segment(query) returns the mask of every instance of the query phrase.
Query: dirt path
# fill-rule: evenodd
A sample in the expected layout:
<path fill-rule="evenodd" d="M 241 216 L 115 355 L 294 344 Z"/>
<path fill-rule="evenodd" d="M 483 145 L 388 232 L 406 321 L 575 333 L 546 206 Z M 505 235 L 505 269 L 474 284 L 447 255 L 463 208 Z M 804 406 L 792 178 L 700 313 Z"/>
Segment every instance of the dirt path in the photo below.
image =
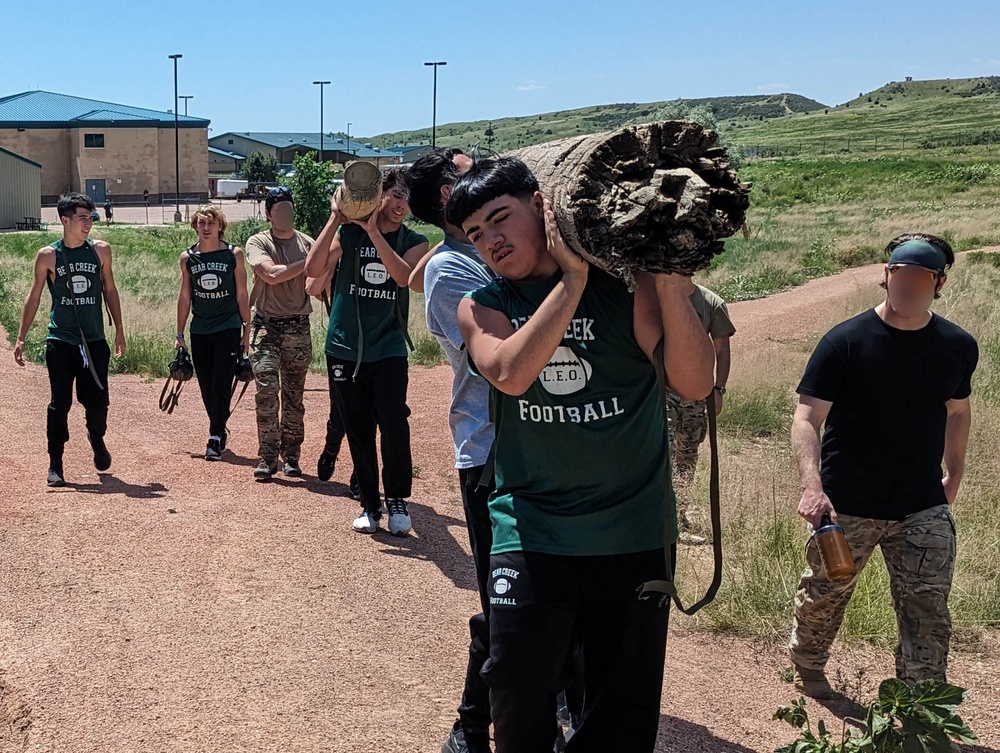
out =
<path fill-rule="evenodd" d="M 232 461 L 209 465 L 202 460 L 204 415 L 193 388 L 169 418 L 155 408 L 160 386 L 129 375 L 113 378 L 109 445 L 116 458 L 111 473 L 98 475 L 89 462 L 79 406 L 71 414 L 71 438 L 65 462 L 69 486 L 58 491 L 45 488 L 44 416 L 48 384 L 42 367 L 15 368 L 5 338 L 0 349 L 0 635 L 0 751 L 137 752 L 170 751 L 327 751 L 358 753 L 397 751 L 436 753 L 455 715 L 467 652 L 467 620 L 478 604 L 446 422 L 451 373 L 445 368 L 411 370 L 415 465 L 419 468 L 411 507 L 416 534 L 407 539 L 357 536 L 348 528 L 357 504 L 343 496 L 348 467 L 338 467 L 335 484 L 321 484 L 312 476 L 328 402 L 323 378 L 309 376 L 305 478 L 257 485 L 250 478 L 255 437 L 252 400 L 242 403 L 233 419 Z M 790 729 L 769 719 L 775 707 L 794 696 L 778 674 L 787 663 L 778 648 L 687 632 L 683 617 L 672 620 L 658 751 L 768 751 L 791 738 Z M 854 270 L 766 300 L 732 307 L 745 343 L 767 342 L 793 318 L 813 322 L 818 309 L 852 294 L 871 269 Z M 995 664 L 960 654 L 953 663 L 953 679 L 972 691 L 964 715 L 989 748 L 1000 748 Z M 843 650 L 834 665 L 848 674 L 863 666 L 872 678 L 892 674 L 889 654 Z"/>

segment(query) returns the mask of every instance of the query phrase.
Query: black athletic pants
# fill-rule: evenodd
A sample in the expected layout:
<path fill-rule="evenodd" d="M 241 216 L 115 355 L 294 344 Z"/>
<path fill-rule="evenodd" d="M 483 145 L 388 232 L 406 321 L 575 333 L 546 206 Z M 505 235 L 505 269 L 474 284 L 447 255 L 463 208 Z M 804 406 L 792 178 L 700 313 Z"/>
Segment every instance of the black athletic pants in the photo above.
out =
<path fill-rule="evenodd" d="M 376 424 L 380 433 L 383 490 L 386 498 L 409 498 L 412 487 L 412 461 L 410 441 L 409 409 L 406 403 L 408 380 L 408 365 L 406 357 L 390 357 L 378 361 L 361 363 L 356 379 L 352 377 L 356 365 L 327 356 L 328 373 L 336 403 L 342 417 L 360 490 L 361 504 L 366 511 L 378 519 L 381 504 L 376 446 Z"/>
<path fill-rule="evenodd" d="M 230 412 L 233 380 L 237 363 L 240 357 L 241 341 L 241 329 L 235 328 L 209 334 L 191 334 L 191 356 L 202 398 L 209 420 L 209 436 L 223 438 Z"/>
<path fill-rule="evenodd" d="M 487 589 L 492 541 L 492 530 L 488 507 L 488 499 L 495 487 L 493 478 L 487 479 L 485 484 L 481 485 L 484 465 L 459 470 L 460 486 L 481 603 L 482 611 L 469 619 L 470 637 L 469 660 L 462 700 L 458 712 L 463 728 L 468 731 L 487 731 L 491 722 L 489 689 L 480 672 L 490 655 L 489 617 L 490 613 L 489 596 Z"/>
<path fill-rule="evenodd" d="M 644 581 L 665 578 L 665 564 L 662 549 L 632 554 L 583 557 L 521 552 L 492 555 L 490 563 L 490 658 L 482 673 L 490 688 L 496 753 L 551 753 L 556 737 L 556 697 L 560 690 L 572 685 L 578 672 L 582 678 L 583 700 L 579 724 L 566 747 L 569 753 L 652 753 L 659 723 L 668 615 L 668 607 L 655 599 L 639 600 L 637 590 Z"/>
<path fill-rule="evenodd" d="M 48 454 L 53 465 L 61 464 L 65 443 L 69 440 L 68 414 L 72 406 L 74 380 L 78 401 L 84 406 L 86 427 L 90 435 L 95 438 L 103 438 L 106 432 L 109 401 L 107 388 L 110 348 L 105 339 L 88 342 L 90 356 L 103 388 L 96 383 L 86 363 L 83 347 L 54 340 L 46 340 L 46 362 L 49 378 L 51 396 L 47 411 L 47 432 Z"/>

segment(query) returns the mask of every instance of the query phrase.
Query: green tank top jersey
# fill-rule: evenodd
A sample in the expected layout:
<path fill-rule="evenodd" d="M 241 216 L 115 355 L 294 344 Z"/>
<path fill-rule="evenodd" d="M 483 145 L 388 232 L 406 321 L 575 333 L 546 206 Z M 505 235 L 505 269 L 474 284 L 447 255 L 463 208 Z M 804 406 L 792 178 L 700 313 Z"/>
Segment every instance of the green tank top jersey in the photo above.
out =
<path fill-rule="evenodd" d="M 405 357 L 407 353 L 407 336 L 406 331 L 409 301 L 409 288 L 400 288 L 389 275 L 366 231 L 358 225 L 348 224 L 338 230 L 343 252 L 332 286 L 331 310 L 324 352 L 332 357 L 347 361 L 375 362 L 390 357 Z M 401 256 L 414 247 L 428 240 L 402 224 L 399 229 L 383 236 L 387 243 Z"/>
<path fill-rule="evenodd" d="M 211 334 L 230 329 L 241 329 L 242 323 L 238 307 L 235 271 L 235 258 L 231 245 L 217 251 L 197 253 L 193 244 L 188 250 L 186 265 L 191 282 L 191 293 L 192 315 L 190 330 L 192 334 Z"/>
<path fill-rule="evenodd" d="M 495 456 L 496 490 L 489 502 L 493 531 L 493 554 L 522 551 L 575 556 L 610 555 L 662 549 L 664 540 L 665 468 L 666 436 L 655 370 L 633 335 L 633 297 L 624 283 L 592 267 L 582 298 L 563 340 L 538 378 L 522 396 L 512 396 L 493 389 L 496 435 Z M 468 295 L 479 304 L 504 313 L 517 329 L 529 320 L 561 277 L 561 272 L 550 279 L 519 282 L 500 280 Z"/>
<path fill-rule="evenodd" d="M 103 290 L 100 261 L 92 242 L 88 240 L 83 246 L 73 249 L 65 248 L 60 239 L 51 245 L 55 250 L 55 277 L 47 281 L 52 300 L 48 329 L 47 339 L 78 345 L 82 344 L 84 338 L 89 342 L 103 340 L 105 336 L 103 320 Z"/>

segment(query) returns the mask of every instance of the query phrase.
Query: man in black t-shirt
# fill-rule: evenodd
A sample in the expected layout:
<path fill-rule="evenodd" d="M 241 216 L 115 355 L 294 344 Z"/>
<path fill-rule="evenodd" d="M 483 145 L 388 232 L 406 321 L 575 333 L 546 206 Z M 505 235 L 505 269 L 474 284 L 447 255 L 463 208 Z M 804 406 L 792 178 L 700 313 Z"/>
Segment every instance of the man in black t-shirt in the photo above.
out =
<path fill-rule="evenodd" d="M 928 310 L 945 283 L 955 256 L 948 242 L 925 234 L 904 234 L 890 241 L 882 286 L 887 292 L 885 302 L 833 328 L 817 345 L 797 390 L 800 396 L 791 431 L 803 489 L 797 511 L 815 530 L 826 515 L 844 528 L 858 574 L 847 583 L 833 583 L 826 576 L 815 544 L 807 548 L 808 563 L 797 594 L 790 650 L 798 690 L 820 699 L 833 695 L 823 670 L 858 577 L 876 546 L 880 546 L 889 573 L 899 632 L 895 673 L 902 680 L 945 679 L 951 626 L 947 604 L 955 562 L 955 528 L 951 510 L 962 478 L 971 419 L 971 379 L 979 357 L 975 339 L 959 327 Z"/>

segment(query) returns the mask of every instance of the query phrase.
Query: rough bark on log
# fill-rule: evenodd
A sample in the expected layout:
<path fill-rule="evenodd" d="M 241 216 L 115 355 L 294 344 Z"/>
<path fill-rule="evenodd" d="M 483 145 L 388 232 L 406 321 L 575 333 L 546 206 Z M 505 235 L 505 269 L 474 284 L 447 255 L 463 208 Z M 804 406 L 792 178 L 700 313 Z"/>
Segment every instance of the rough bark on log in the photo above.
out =
<path fill-rule="evenodd" d="M 580 255 L 613 274 L 629 280 L 635 271 L 674 272 L 689 275 L 710 265 L 713 256 L 725 250 L 722 239 L 736 233 L 744 224 L 750 186 L 741 182 L 727 160 L 725 148 L 718 146 L 716 133 L 689 121 L 666 121 L 544 143 L 507 153 L 521 159 L 534 172 L 546 197 L 551 198 L 564 239 Z"/>

